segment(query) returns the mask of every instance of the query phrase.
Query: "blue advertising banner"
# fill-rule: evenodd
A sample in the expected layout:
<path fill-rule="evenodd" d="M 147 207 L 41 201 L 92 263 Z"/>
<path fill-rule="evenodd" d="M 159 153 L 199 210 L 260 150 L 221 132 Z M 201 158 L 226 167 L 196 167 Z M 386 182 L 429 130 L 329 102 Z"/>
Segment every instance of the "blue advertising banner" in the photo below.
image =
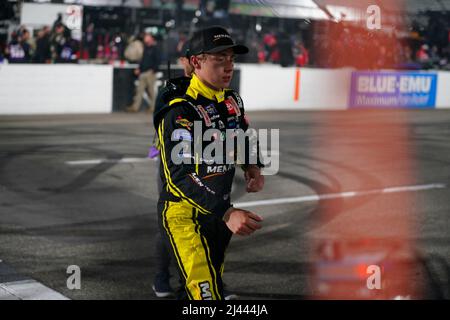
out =
<path fill-rule="evenodd" d="M 410 72 L 352 72 L 351 83 L 351 87 L 349 108 L 368 107 L 378 107 L 423 108 L 435 108 L 437 80 L 437 75 L 432 73 Z"/>

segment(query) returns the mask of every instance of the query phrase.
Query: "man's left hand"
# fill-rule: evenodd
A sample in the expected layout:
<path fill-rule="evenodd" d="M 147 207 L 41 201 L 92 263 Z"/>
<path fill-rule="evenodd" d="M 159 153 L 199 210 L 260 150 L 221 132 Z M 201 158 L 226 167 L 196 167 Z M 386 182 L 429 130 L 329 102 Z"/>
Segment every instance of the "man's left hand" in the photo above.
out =
<path fill-rule="evenodd" d="M 251 165 L 246 168 L 244 176 L 245 176 L 246 182 L 246 191 L 250 193 L 251 192 L 257 192 L 262 190 L 264 186 L 264 177 L 261 173 L 261 169 L 255 165 Z"/>

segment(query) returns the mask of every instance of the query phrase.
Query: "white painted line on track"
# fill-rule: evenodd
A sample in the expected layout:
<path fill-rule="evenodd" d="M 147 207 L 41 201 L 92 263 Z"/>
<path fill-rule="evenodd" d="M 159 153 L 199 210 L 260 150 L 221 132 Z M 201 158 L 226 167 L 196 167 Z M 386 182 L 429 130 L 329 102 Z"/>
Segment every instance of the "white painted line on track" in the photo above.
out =
<path fill-rule="evenodd" d="M 59 293 L 34 280 L 30 279 L 28 280 L 16 281 L 14 282 L 0 283 L 0 300 L 63 300 L 70 300 L 70 299 Z"/>
<path fill-rule="evenodd" d="M 370 195 L 375 194 L 390 193 L 409 192 L 426 190 L 435 189 L 440 189 L 448 187 L 446 184 L 438 183 L 433 183 L 435 184 L 390 187 L 381 189 L 377 189 L 364 191 L 353 191 L 338 193 L 294 197 L 273 199 L 269 200 L 263 200 L 243 202 L 234 203 L 235 207 L 242 208 L 258 206 L 267 206 L 272 205 L 307 202 L 331 199 L 345 198 Z"/>
<path fill-rule="evenodd" d="M 407 191 L 418 191 L 432 189 L 446 188 L 447 186 L 446 184 L 438 183 L 434 183 L 436 184 L 420 185 L 412 186 L 396 187 L 392 187 L 383 189 L 382 193 L 389 193 Z"/>
<path fill-rule="evenodd" d="M 145 157 L 146 158 L 132 158 L 110 159 L 94 159 L 84 160 L 66 161 L 65 164 L 73 166 L 82 165 L 96 165 L 104 163 L 139 163 L 144 162 L 155 161 L 158 159 L 154 158 L 153 159 Z M 279 151 L 273 151 L 268 153 L 267 151 L 263 151 L 261 155 L 266 156 L 270 153 L 271 156 L 278 155 L 279 155 Z"/>
<path fill-rule="evenodd" d="M 88 160 L 68 161 L 64 162 L 68 165 L 74 166 L 79 165 L 96 165 L 104 163 L 138 163 L 151 161 L 155 161 L 156 160 L 152 159 L 146 157 L 144 158 L 132 158 L 112 159 L 96 159 Z"/>

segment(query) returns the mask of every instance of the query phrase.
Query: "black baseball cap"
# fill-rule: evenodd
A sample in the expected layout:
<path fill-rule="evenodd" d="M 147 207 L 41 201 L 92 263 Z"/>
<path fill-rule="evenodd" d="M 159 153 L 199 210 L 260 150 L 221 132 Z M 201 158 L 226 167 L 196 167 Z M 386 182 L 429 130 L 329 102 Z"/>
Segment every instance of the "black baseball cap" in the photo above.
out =
<path fill-rule="evenodd" d="M 183 43 L 183 45 L 180 52 L 180 57 L 182 57 L 189 58 L 191 54 L 190 51 L 190 42 L 191 41 L 187 40 Z"/>
<path fill-rule="evenodd" d="M 227 30 L 222 27 L 218 26 L 214 26 L 196 31 L 191 38 L 189 42 L 189 56 L 196 55 L 203 53 L 216 53 L 227 49 L 232 48 L 235 54 L 245 54 L 249 52 L 248 47 L 239 44 L 235 44 L 233 40 Z"/>

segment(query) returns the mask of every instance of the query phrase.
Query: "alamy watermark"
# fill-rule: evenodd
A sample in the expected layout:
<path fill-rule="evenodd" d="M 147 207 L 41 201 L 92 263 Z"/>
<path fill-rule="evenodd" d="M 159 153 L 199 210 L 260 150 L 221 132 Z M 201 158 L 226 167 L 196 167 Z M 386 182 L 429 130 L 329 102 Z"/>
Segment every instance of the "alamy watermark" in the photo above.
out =
<path fill-rule="evenodd" d="M 66 273 L 70 275 L 67 280 L 66 284 L 68 289 L 71 290 L 77 289 L 77 290 L 81 289 L 81 270 L 79 266 L 75 265 L 71 265 L 67 267 L 67 269 Z"/>
<path fill-rule="evenodd" d="M 366 25 L 369 30 L 380 30 L 381 28 L 381 10 L 379 6 L 375 5 L 371 5 L 367 8 L 366 12 L 368 16 L 366 20 Z"/>
<path fill-rule="evenodd" d="M 209 165 L 246 165 L 263 163 L 264 167 L 262 171 L 263 175 L 275 175 L 279 169 L 279 129 L 255 129 L 251 128 L 245 131 L 241 129 L 227 129 L 223 131 L 213 128 L 208 129 L 203 132 L 203 125 L 202 121 L 195 121 L 193 125 L 194 129 L 193 134 L 191 132 L 192 125 L 188 126 L 189 129 L 180 128 L 173 131 L 171 137 L 171 141 L 178 142 L 171 150 L 171 160 L 175 165 L 184 164 L 199 164 L 203 163 Z M 268 139 L 270 134 L 270 142 Z"/>
<path fill-rule="evenodd" d="M 381 270 L 380 266 L 376 265 L 369 265 L 366 270 L 366 273 L 371 275 L 367 278 L 366 283 L 366 285 L 369 290 L 381 290 Z"/>

